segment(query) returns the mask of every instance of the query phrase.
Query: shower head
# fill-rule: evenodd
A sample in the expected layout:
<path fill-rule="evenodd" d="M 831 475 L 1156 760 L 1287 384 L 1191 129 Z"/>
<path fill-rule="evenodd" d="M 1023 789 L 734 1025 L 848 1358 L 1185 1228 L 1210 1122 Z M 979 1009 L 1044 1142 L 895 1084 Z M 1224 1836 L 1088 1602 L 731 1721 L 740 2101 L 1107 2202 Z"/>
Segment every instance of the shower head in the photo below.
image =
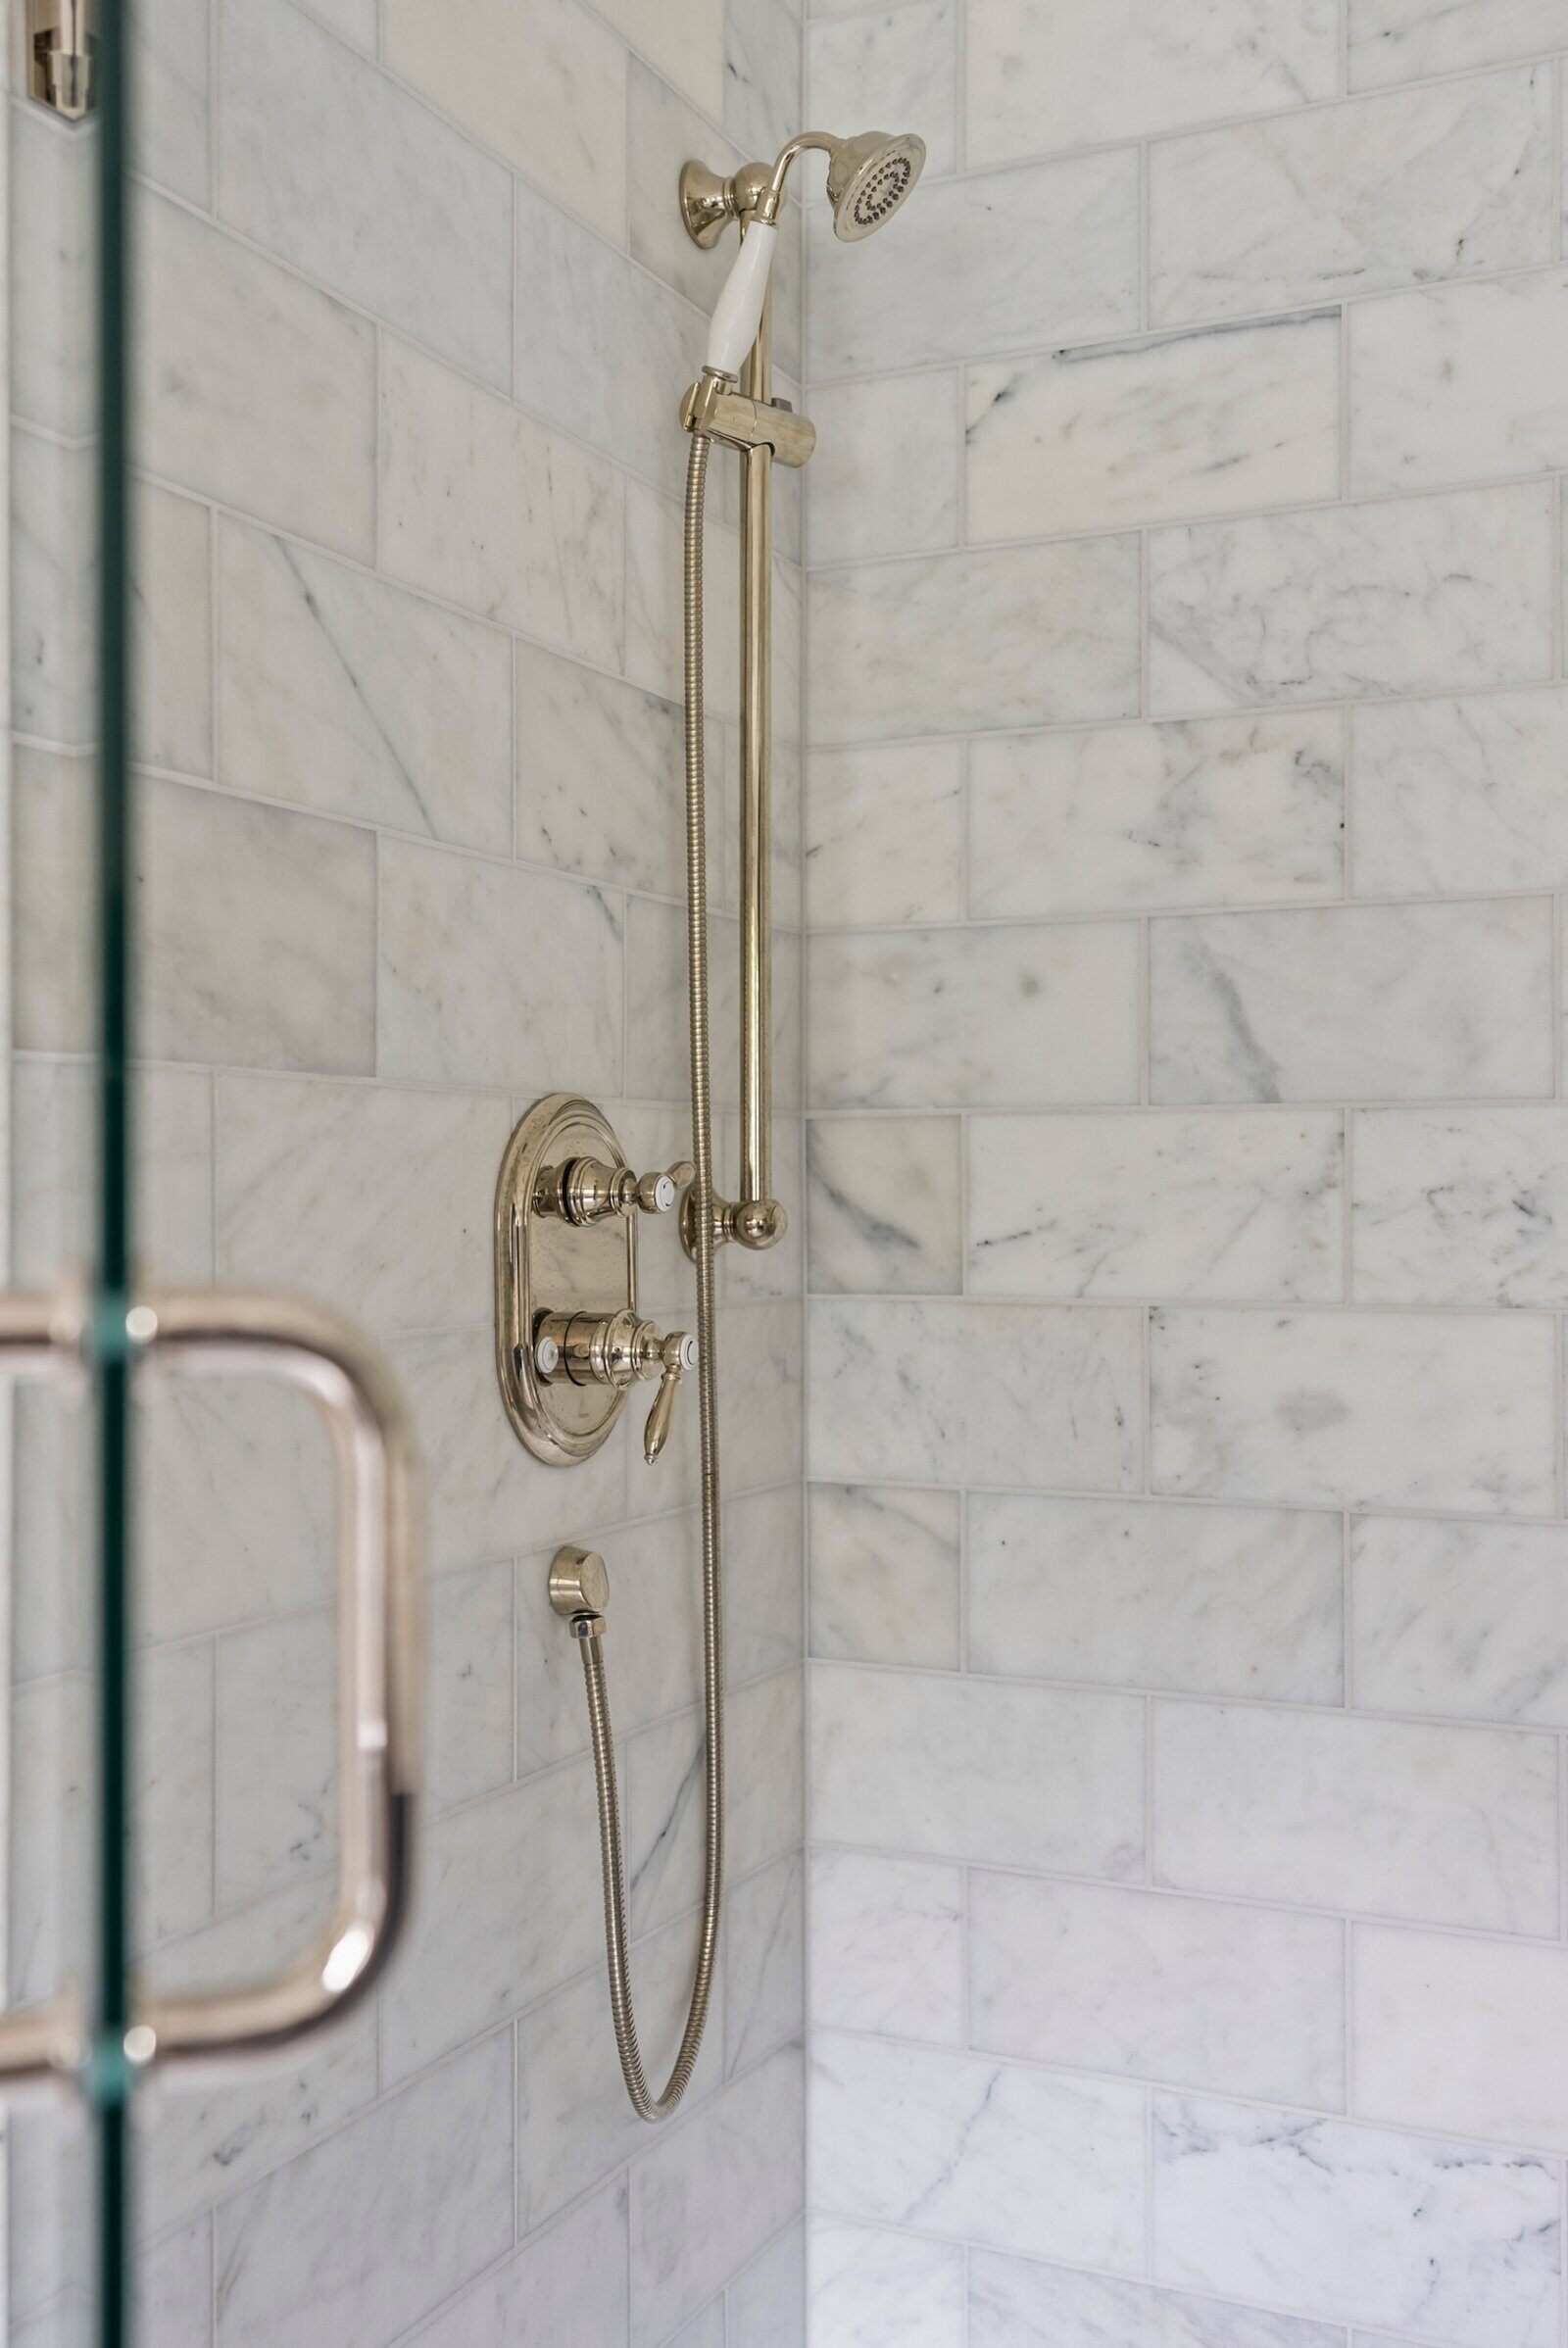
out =
<path fill-rule="evenodd" d="M 912 132 L 892 136 L 872 131 L 836 144 L 830 151 L 826 190 L 834 215 L 835 233 L 843 241 L 858 241 L 878 229 L 904 202 L 920 175 L 926 153 L 924 141 Z"/>

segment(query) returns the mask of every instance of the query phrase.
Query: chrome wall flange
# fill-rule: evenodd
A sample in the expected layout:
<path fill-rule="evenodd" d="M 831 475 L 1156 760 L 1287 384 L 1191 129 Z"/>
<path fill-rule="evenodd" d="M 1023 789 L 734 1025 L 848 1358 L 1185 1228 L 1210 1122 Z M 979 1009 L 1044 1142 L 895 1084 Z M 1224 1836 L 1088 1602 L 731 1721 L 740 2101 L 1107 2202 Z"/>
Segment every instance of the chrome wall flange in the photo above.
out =
<path fill-rule="evenodd" d="M 500 1166 L 495 1206 L 496 1354 L 498 1379 L 513 1430 L 533 1454 L 550 1465 L 570 1465 L 589 1458 L 608 1439 L 633 1384 L 657 1378 L 659 1385 L 643 1444 L 650 1465 L 664 1446 L 682 1378 L 695 1364 L 695 1341 L 684 1332 L 665 1333 L 637 1314 L 637 1227 L 641 1215 L 673 1212 L 693 1174 L 686 1162 L 638 1177 L 602 1110 L 581 1097 L 556 1093 L 536 1102 L 514 1129 Z"/>

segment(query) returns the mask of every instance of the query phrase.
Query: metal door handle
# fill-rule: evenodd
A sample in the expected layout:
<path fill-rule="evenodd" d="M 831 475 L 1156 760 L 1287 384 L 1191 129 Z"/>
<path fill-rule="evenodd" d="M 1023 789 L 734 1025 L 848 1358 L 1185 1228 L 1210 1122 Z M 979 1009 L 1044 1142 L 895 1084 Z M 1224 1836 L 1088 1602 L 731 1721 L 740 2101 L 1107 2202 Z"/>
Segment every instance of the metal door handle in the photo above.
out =
<path fill-rule="evenodd" d="M 361 1997 L 385 1962 L 406 1921 L 421 1745 L 422 1612 L 413 1448 L 403 1405 L 376 1354 L 353 1329 L 311 1304 L 262 1292 L 150 1292 L 127 1315 L 127 1334 L 144 1361 L 195 1376 L 264 1371 L 309 1393 L 328 1425 L 337 1460 L 339 1636 L 339 1862 L 333 1915 L 324 1932 L 272 1980 L 235 1989 L 177 1995 L 146 1989 L 135 1995 L 126 2052 L 135 2063 L 233 2062 L 275 2050 L 311 2033 Z M 83 1305 L 70 1294 L 0 1295 L 0 1377 L 32 1378 L 73 1373 L 84 1360 Z M 83 2061 L 86 2031 L 76 1999 L 64 1996 L 0 2018 L 0 2082 L 8 2084 L 74 2073 Z"/>

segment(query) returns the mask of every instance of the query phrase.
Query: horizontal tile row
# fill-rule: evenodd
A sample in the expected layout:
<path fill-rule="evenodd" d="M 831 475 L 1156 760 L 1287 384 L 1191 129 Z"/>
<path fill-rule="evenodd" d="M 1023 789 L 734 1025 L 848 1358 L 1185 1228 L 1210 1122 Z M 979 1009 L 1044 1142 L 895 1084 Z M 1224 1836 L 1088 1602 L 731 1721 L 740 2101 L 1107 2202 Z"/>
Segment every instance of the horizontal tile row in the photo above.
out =
<path fill-rule="evenodd" d="M 1147 2120 L 1142 2088 L 1042 2073 L 985 2056 L 895 2046 L 822 2030 L 813 2047 L 810 2108 L 813 2189 L 824 2218 L 812 2243 L 813 2299 L 831 2338 L 854 2338 L 846 2325 L 877 2305 L 913 2309 L 922 2348 L 956 2348 L 964 2335 L 958 2275 L 942 2242 L 969 2243 L 969 2337 L 1007 2348 L 1041 2324 L 1073 2348 L 1109 2338 L 1216 2342 L 1227 2348 L 1337 2348 L 1352 2316 L 1459 2348 L 1488 2348 L 1503 2337 L 1521 2348 L 1551 2348 L 1562 2312 L 1560 2179 L 1555 2164 L 1302 2115 L 1159 2093 Z M 1130 2278 L 1142 2275 L 1147 2226 L 1156 2290 Z M 1208 2292 L 1234 2297 L 1257 2312 L 1180 2295 Z M 1303 2167 L 1314 2175 L 1312 2193 L 1297 2188 Z M 1299 2309 L 1300 2319 L 1264 2314 L 1267 2307 Z M 1077 2274 L 1033 2264 L 1070 2260 Z"/>

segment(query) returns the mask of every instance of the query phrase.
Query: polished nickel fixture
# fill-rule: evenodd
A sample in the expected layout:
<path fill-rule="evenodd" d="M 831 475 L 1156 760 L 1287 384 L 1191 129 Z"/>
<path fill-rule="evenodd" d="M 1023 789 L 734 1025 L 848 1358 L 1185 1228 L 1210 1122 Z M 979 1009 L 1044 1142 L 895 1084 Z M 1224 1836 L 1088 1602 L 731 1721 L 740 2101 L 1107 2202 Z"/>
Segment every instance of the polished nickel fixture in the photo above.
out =
<path fill-rule="evenodd" d="M 30 97 L 71 122 L 80 121 L 91 111 L 95 101 L 94 73 L 97 44 L 97 0 L 27 0 L 28 89 Z"/>
<path fill-rule="evenodd" d="M 789 1214 L 772 1191 L 770 1129 L 770 822 L 772 465 L 804 465 L 815 447 L 814 427 L 771 395 L 769 282 L 787 175 L 801 152 L 824 151 L 836 234 L 855 242 L 883 225 L 912 189 L 925 158 L 920 138 L 868 133 L 847 140 L 809 131 L 788 142 L 772 165 L 752 162 L 727 177 L 690 161 L 679 177 L 687 232 L 709 247 L 735 221 L 741 247 L 713 312 L 703 371 L 680 408 L 690 442 L 683 525 L 685 742 L 692 1162 L 638 1177 L 600 1108 L 568 1095 L 539 1101 L 512 1135 L 495 1200 L 497 1375 L 518 1438 L 552 1465 L 586 1459 L 608 1437 L 634 1383 L 660 1381 L 643 1446 L 651 1466 L 663 1448 L 683 1376 L 697 1369 L 702 1534 L 706 1764 L 705 1873 L 700 1942 L 684 2032 L 666 2085 L 656 2095 L 646 2078 L 633 2008 L 620 1818 L 603 1649 L 611 1589 L 603 1557 L 573 1544 L 560 1549 L 551 1566 L 548 1596 L 581 1647 L 596 1775 L 612 2016 L 626 2091 L 644 2121 L 662 2122 L 678 2107 L 700 2055 L 716 1964 L 724 1857 L 723 1642 L 714 1303 L 714 1251 L 727 1243 L 766 1250 L 785 1234 Z M 720 1197 L 714 1184 L 708 985 L 703 545 L 708 463 L 714 443 L 736 449 L 741 464 L 741 1166 L 737 1198 Z M 683 1189 L 682 1233 L 695 1266 L 696 1333 L 663 1332 L 637 1315 L 637 1230 L 641 1214 L 669 1211 Z"/>

